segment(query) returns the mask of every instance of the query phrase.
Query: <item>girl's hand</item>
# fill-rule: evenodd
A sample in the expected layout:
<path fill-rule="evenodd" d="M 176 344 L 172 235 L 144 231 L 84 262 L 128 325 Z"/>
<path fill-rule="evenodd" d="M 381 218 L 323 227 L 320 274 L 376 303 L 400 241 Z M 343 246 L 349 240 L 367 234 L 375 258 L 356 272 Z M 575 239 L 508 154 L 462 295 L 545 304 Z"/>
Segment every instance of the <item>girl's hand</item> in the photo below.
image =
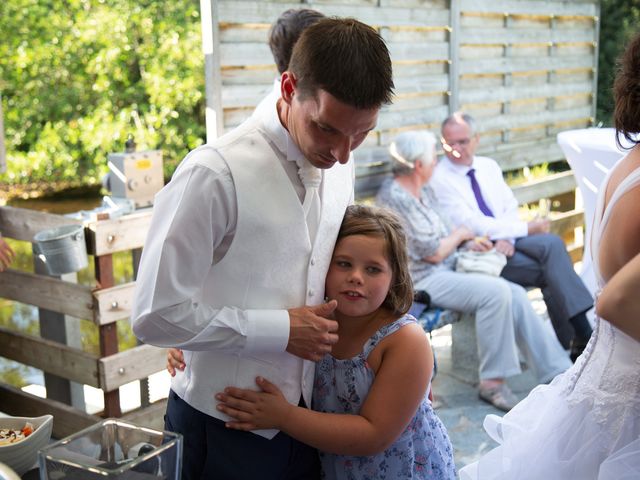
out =
<path fill-rule="evenodd" d="M 172 348 L 167 350 L 167 363 L 166 367 L 171 376 L 174 377 L 176 373 L 176 370 L 184 371 L 185 367 L 184 358 L 183 352 L 179 349 Z"/>
<path fill-rule="evenodd" d="M 214 397 L 220 402 L 216 409 L 235 419 L 226 423 L 227 428 L 246 431 L 260 429 L 276 428 L 280 429 L 294 406 L 288 403 L 280 390 L 272 383 L 261 377 L 256 377 L 256 384 L 261 388 L 260 392 L 232 387 L 227 387 L 223 393 L 219 393 Z"/>

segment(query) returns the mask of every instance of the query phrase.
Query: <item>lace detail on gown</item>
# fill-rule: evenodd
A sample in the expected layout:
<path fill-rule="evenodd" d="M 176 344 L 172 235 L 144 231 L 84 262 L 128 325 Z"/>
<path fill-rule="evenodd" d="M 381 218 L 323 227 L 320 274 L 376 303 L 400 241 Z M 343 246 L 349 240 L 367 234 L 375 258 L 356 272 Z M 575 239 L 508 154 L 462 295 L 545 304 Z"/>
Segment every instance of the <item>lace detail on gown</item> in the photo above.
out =
<path fill-rule="evenodd" d="M 490 414 L 485 420 L 486 432 L 500 445 L 485 455 L 477 462 L 460 470 L 461 479 L 529 479 L 562 480 L 566 479 L 603 480 L 628 480 L 640 478 L 640 344 L 605 320 L 597 318 L 594 332 L 584 352 L 571 369 L 555 378 L 551 384 L 538 386 L 526 398 L 502 418 Z M 614 206 L 625 193 L 640 185 L 640 168 L 637 168 L 620 183 L 605 209 L 604 188 L 599 194 L 592 236 L 593 264 L 599 288 L 604 286 L 598 263 L 599 242 Z M 611 172 L 602 184 L 608 185 Z"/>

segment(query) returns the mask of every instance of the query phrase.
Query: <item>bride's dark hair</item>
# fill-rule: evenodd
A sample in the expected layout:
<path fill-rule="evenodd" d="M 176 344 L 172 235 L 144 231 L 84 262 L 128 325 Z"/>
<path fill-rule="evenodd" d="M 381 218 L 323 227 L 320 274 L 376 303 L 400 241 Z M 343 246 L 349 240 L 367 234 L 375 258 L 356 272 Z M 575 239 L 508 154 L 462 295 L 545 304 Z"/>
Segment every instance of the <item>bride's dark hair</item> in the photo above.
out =
<path fill-rule="evenodd" d="M 640 144 L 640 137 L 636 138 L 634 134 L 640 133 L 640 33 L 637 33 L 631 40 L 627 46 L 619 62 L 619 67 L 614 84 L 614 95 L 615 101 L 614 120 L 614 124 L 617 131 L 617 140 L 620 145 L 620 135 L 624 136 L 627 140 L 633 144 Z"/>

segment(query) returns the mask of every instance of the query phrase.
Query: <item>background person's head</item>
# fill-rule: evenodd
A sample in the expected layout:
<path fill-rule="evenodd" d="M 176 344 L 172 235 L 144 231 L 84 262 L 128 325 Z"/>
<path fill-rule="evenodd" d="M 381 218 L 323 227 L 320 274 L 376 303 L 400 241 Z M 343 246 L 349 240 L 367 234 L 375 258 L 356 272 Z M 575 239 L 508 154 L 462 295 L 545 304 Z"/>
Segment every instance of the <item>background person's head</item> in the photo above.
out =
<path fill-rule="evenodd" d="M 346 163 L 352 150 L 359 146 L 376 124 L 379 111 L 382 105 L 390 103 L 393 93 L 393 82 L 390 56 L 384 41 L 374 29 L 354 19 L 325 18 L 306 28 L 295 45 L 288 70 L 283 73 L 281 80 L 281 102 L 279 112 L 281 121 L 307 160 L 317 168 L 329 168 L 337 162 Z"/>
<path fill-rule="evenodd" d="M 468 166 L 472 164 L 473 160 L 479 141 L 474 119 L 468 114 L 461 112 L 456 112 L 444 120 L 441 127 L 441 140 L 445 154 L 452 163 Z"/>
<path fill-rule="evenodd" d="M 390 288 L 381 306 L 399 315 L 405 314 L 411 307 L 413 300 L 413 287 L 409 271 L 406 239 L 400 219 L 388 209 L 379 207 L 363 205 L 352 205 L 347 208 L 337 239 L 336 249 L 342 240 L 348 237 L 358 235 L 382 239 L 384 244 L 385 256 L 392 271 L 392 278 Z"/>
<path fill-rule="evenodd" d="M 423 131 L 409 131 L 401 133 L 395 137 L 389 148 L 389 152 L 392 159 L 392 171 L 395 176 L 406 176 L 416 174 L 420 175 L 422 183 L 425 184 L 429 181 L 434 171 L 436 161 L 436 138 L 431 132 L 422 130 Z"/>
<path fill-rule="evenodd" d="M 269 34 L 269 46 L 279 73 L 280 74 L 287 70 L 294 46 L 304 29 L 325 17 L 323 13 L 310 9 L 289 9 L 282 13 L 271 27 Z"/>
<path fill-rule="evenodd" d="M 635 138 L 634 134 L 640 133 L 640 33 L 637 33 L 631 40 L 621 58 L 619 64 L 619 70 L 616 76 L 614 84 L 615 109 L 614 112 L 614 124 L 617 131 L 618 140 L 622 134 L 631 144 L 636 144 L 640 143 L 640 137 Z"/>

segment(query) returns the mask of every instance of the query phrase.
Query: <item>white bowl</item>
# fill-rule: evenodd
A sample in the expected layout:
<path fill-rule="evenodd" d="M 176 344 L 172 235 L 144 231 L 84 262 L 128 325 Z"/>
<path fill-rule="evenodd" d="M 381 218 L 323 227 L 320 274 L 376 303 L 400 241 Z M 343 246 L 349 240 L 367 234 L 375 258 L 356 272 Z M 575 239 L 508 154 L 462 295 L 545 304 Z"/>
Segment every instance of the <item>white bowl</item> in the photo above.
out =
<path fill-rule="evenodd" d="M 45 415 L 40 417 L 0 417 L 0 428 L 22 429 L 28 421 L 33 425 L 34 431 L 27 437 L 23 440 L 13 444 L 0 446 L 0 462 L 4 463 L 14 470 L 20 476 L 36 465 L 38 450 L 44 447 L 49 441 L 51 436 L 53 424 L 53 415 Z"/>

